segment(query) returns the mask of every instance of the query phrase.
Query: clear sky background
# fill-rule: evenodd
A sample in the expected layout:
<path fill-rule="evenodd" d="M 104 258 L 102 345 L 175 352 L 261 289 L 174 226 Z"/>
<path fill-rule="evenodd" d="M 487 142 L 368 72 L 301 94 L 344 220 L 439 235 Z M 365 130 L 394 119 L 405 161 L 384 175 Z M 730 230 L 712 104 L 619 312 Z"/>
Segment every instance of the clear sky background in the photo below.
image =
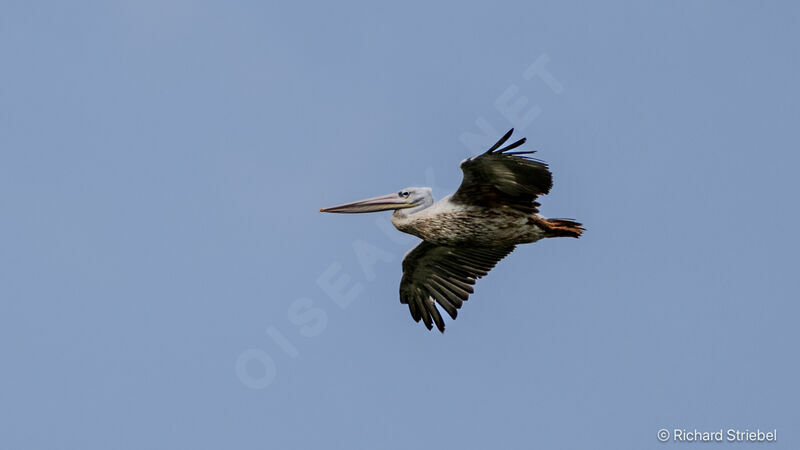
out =
<path fill-rule="evenodd" d="M 682 448 L 697 444 L 657 442 L 659 428 L 779 430 L 775 449 L 800 449 L 798 422 L 798 191 L 800 92 L 797 86 L 800 8 L 792 2 L 658 2 L 308 3 L 150 1 L 0 2 L 0 406 L 0 449 L 379 449 Z M 545 216 L 576 218 L 588 227 L 582 239 L 554 239 L 520 247 L 484 279 L 443 336 L 414 323 L 398 296 L 401 258 L 416 239 L 384 230 L 389 214 L 338 216 L 317 213 L 320 207 L 395 191 L 406 186 L 432 185 L 437 199 L 456 190 L 462 176 L 457 163 L 513 126 L 552 168 L 556 187 L 542 201 Z"/>

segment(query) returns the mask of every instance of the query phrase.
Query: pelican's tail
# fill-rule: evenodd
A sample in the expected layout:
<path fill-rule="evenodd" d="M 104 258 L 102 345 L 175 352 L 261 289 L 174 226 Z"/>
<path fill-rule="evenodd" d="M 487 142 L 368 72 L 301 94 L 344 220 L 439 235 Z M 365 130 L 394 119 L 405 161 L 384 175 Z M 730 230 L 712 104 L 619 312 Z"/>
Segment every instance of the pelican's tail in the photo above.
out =
<path fill-rule="evenodd" d="M 547 236 L 550 237 L 572 237 L 576 238 L 580 237 L 584 229 L 581 223 L 568 219 L 545 219 Z"/>

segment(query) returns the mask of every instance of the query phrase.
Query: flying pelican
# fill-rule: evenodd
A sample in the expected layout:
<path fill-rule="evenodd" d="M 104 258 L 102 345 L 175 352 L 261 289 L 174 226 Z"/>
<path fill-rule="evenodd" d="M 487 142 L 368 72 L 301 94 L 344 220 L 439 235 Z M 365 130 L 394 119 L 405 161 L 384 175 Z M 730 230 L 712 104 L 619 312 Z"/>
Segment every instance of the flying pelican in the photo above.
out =
<path fill-rule="evenodd" d="M 532 243 L 548 237 L 579 237 L 584 229 L 580 223 L 567 219 L 549 219 L 539 215 L 537 197 L 548 193 L 552 186 L 552 175 L 545 163 L 526 156 L 535 151 L 510 151 L 525 143 L 525 138 L 500 149 L 513 132 L 513 127 L 485 153 L 462 161 L 463 181 L 455 193 L 434 203 L 431 189 L 426 187 L 409 187 L 391 194 L 321 209 L 322 213 L 361 213 L 394 210 L 390 220 L 398 230 L 418 237 L 423 240 L 406 254 L 402 263 L 403 274 L 400 285 L 400 303 L 408 304 L 412 318 L 417 322 L 422 321 L 430 331 L 435 324 L 443 334 L 445 325 L 436 303 L 455 320 L 463 302 L 467 300 L 477 279 L 486 275 L 499 261 L 512 252 L 517 244 Z"/>

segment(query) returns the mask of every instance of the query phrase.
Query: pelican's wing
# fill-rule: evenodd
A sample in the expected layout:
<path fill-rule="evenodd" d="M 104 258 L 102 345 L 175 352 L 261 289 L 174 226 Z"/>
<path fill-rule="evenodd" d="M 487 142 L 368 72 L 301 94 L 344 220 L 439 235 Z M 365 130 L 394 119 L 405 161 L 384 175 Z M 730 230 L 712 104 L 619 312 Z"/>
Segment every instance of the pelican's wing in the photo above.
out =
<path fill-rule="evenodd" d="M 529 151 L 508 152 L 524 144 L 526 139 L 522 139 L 501 149 L 498 148 L 505 143 L 513 132 L 512 128 L 493 146 L 486 152 L 478 156 L 466 159 L 460 165 L 464 175 L 462 183 L 450 200 L 456 203 L 493 207 L 504 205 L 514 207 L 530 213 L 536 212 L 539 205 L 536 201 L 537 196 L 547 194 L 552 186 L 552 175 L 546 163 L 524 156 L 535 152 Z"/>
<path fill-rule="evenodd" d="M 439 304 L 454 320 L 457 315 L 457 311 L 473 291 L 472 287 L 477 279 L 485 275 L 502 259 L 514 250 L 514 246 L 498 247 L 477 247 L 465 248 L 440 246 L 423 241 L 406 254 L 402 263 L 403 275 L 400 286 L 401 303 L 408 304 L 412 317 L 416 322 L 423 321 L 428 329 L 435 323 L 440 332 L 444 332 L 444 323 L 435 303 Z"/>

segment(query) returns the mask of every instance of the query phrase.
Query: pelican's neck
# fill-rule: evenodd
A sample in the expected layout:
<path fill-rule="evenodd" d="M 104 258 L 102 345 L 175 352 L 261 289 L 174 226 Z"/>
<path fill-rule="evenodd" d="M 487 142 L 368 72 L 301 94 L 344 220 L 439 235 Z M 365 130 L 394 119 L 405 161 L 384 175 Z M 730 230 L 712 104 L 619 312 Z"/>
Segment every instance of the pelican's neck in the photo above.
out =
<path fill-rule="evenodd" d="M 411 208 L 407 208 L 395 210 L 391 217 L 392 224 L 399 230 L 403 232 L 416 235 L 414 231 L 414 221 L 419 218 L 421 212 L 429 208 L 433 203 L 432 197 L 430 197 L 425 199 L 422 203 Z"/>
<path fill-rule="evenodd" d="M 392 224 L 400 231 L 411 234 L 415 234 L 414 229 L 414 222 L 425 214 L 419 214 L 434 205 L 433 195 L 430 188 L 413 188 L 412 192 L 415 197 L 414 202 L 414 206 L 409 208 L 404 208 L 395 210 L 391 217 Z"/>

